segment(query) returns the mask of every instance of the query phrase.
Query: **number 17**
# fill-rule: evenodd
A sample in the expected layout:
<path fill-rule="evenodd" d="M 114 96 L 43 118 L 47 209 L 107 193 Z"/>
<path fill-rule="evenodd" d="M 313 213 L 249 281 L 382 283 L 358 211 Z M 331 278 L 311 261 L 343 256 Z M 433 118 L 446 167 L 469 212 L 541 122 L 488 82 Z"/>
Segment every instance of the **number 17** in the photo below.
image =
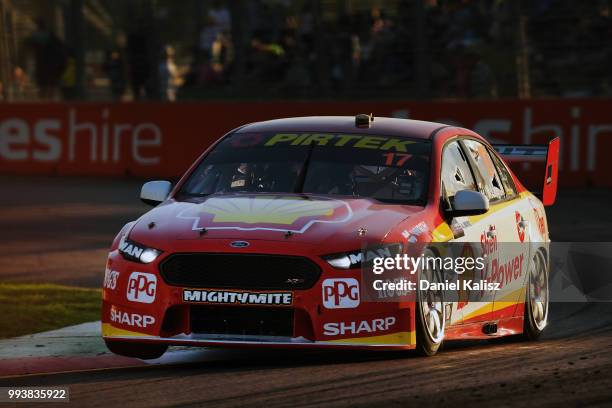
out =
<path fill-rule="evenodd" d="M 387 153 L 382 155 L 387 158 L 386 159 L 385 164 L 387 166 L 394 166 L 394 162 L 397 157 L 397 163 L 396 161 L 395 166 L 403 166 L 410 157 L 411 156 L 410 154 L 396 153 Z"/>

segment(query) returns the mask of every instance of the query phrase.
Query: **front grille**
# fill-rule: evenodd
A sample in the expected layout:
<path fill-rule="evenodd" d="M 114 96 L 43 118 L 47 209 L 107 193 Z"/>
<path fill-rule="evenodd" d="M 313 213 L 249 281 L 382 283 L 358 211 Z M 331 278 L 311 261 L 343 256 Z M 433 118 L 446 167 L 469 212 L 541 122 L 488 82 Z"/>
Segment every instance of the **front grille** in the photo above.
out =
<path fill-rule="evenodd" d="M 163 278 L 169 285 L 199 288 L 248 289 L 277 290 L 295 290 L 311 288 L 320 277 L 321 271 L 318 265 L 305 257 L 256 254 L 232 254 L 192 253 L 190 254 L 173 254 L 161 263 L 160 272 Z"/>
<path fill-rule="evenodd" d="M 191 329 L 192 333 L 198 334 L 221 335 L 240 335 L 293 337 L 293 309 L 289 308 L 258 307 L 230 307 L 208 306 L 191 306 L 190 315 Z"/>

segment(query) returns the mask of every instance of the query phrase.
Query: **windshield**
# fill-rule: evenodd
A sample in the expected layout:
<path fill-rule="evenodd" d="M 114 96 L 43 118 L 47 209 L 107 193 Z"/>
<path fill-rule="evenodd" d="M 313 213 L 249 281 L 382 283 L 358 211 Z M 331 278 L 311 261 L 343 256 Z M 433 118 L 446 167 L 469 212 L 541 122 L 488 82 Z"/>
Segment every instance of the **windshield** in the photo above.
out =
<path fill-rule="evenodd" d="M 294 133 L 254 134 L 241 133 L 228 136 L 209 153 L 190 176 L 179 192 L 179 196 L 204 196 L 217 193 L 296 193 L 366 197 L 386 202 L 424 205 L 429 176 L 430 142 L 423 140 L 370 135 Z"/>

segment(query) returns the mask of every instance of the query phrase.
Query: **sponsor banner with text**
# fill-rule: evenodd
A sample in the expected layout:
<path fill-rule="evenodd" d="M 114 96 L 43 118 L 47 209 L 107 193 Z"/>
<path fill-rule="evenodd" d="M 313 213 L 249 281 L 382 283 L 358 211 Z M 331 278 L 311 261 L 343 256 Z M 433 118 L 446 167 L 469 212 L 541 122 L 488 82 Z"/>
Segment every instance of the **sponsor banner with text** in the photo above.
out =
<path fill-rule="evenodd" d="M 516 144 L 543 144 L 556 135 L 561 138 L 560 182 L 562 186 L 612 186 L 612 162 L 606 158 L 612 149 L 612 100 L 588 100 L 563 100 L 456 102 L 366 101 L 357 102 L 281 101 L 258 102 L 138 103 L 90 103 L 64 104 L 26 103 L 2 104 L 0 111 L 0 173 L 82 175 L 131 175 L 143 177 L 177 177 L 187 169 L 194 159 L 223 134 L 238 126 L 255 121 L 284 117 L 310 115 L 351 115 L 372 111 L 375 115 L 437 121 L 473 129 L 495 143 Z M 516 169 L 521 178 L 540 177 L 541 173 L 525 162 Z"/>

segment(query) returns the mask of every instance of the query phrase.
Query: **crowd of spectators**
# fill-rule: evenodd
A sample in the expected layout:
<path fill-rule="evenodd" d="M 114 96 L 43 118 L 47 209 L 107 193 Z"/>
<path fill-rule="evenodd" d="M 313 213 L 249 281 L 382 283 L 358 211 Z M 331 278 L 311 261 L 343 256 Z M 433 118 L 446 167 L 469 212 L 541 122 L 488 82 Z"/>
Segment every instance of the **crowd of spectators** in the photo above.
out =
<path fill-rule="evenodd" d="M 328 2 L 280 0 L 263 0 L 232 3 L 228 0 L 206 1 L 199 19 L 197 39 L 192 46 L 170 45 L 161 40 L 152 44 L 150 29 L 138 20 L 130 25 L 125 46 L 108 51 L 103 67 L 113 99 L 159 99 L 168 100 L 216 97 L 349 97 L 436 98 L 440 99 L 536 97 L 541 96 L 610 96 L 612 89 L 607 69 L 612 58 L 612 46 L 608 40 L 612 34 L 611 0 L 580 2 L 569 0 L 399 0 L 375 3 L 380 6 L 352 7 L 352 1 L 338 1 L 334 11 L 322 6 Z M 63 50 L 62 61 L 53 61 L 51 71 L 45 61 L 37 62 L 56 84 L 67 79 L 57 69 L 70 69 L 69 51 Z M 38 60 L 57 42 L 39 34 L 31 40 Z M 40 78 L 36 78 L 46 92 L 49 78 Z M 521 95 L 519 83 L 529 84 Z M 48 48 L 36 47 L 44 39 Z"/>
<path fill-rule="evenodd" d="M 577 2 L 570 0 L 429 0 L 424 2 L 422 32 L 418 30 L 416 2 L 399 0 L 391 10 L 378 7 L 355 10 L 340 10 L 332 17 L 317 17 L 309 2 L 297 11 L 289 1 L 250 2 L 247 46 L 241 75 L 237 75 L 232 37 L 232 15 L 226 4 L 219 2 L 210 10 L 201 36 L 200 53 L 190 81 L 186 82 L 187 95 L 199 95 L 194 90 L 234 89 L 237 85 L 242 89 L 261 88 L 272 94 L 306 96 L 352 95 L 427 98 L 492 98 L 526 96 L 590 96 L 609 95 L 611 90 L 606 68 L 612 55 L 612 47 L 608 40 L 612 32 L 609 1 Z M 517 85 L 521 81 L 528 83 L 529 94 L 520 96 Z M 520 55 L 525 55 L 525 65 L 517 64 Z M 425 80 L 428 87 L 418 86 Z"/>

